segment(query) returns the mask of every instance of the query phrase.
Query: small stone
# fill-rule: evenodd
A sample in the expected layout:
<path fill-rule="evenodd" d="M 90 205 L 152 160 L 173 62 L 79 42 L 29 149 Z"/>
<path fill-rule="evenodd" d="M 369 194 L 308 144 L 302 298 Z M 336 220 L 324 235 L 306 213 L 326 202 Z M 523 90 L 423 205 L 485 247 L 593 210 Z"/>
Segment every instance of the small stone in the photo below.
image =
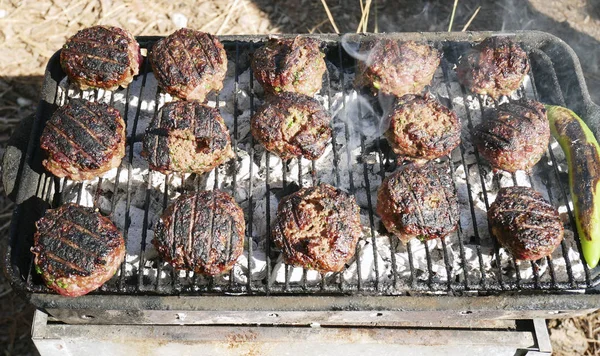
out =
<path fill-rule="evenodd" d="M 170 15 L 172 21 L 178 29 L 183 28 L 187 26 L 188 20 L 186 16 L 184 14 L 180 13 L 174 13 Z"/>
<path fill-rule="evenodd" d="M 3 9 L 0 9 L 0 18 L 5 18 L 7 15 L 7 11 Z"/>
<path fill-rule="evenodd" d="M 24 107 L 27 106 L 32 105 L 32 101 L 29 99 L 21 97 L 17 98 L 17 103 L 20 107 Z"/>

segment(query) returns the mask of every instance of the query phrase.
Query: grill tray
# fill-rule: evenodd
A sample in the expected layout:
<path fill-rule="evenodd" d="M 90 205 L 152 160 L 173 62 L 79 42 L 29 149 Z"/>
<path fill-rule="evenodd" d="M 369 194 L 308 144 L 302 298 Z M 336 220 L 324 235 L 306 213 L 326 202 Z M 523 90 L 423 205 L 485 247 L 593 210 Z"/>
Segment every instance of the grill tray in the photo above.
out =
<path fill-rule="evenodd" d="M 223 94 L 211 99 L 224 112 L 230 109 L 230 119 L 226 118 L 238 159 L 204 176 L 174 174 L 165 177 L 159 172 L 148 172 L 141 183 L 135 179 L 144 126 L 165 98 L 156 88 L 147 57 L 139 75 L 129 88 L 106 93 L 101 90 L 81 92 L 68 83 L 60 67 L 57 52 L 47 66 L 41 101 L 36 116 L 18 129 L 3 161 L 6 190 L 16 201 L 5 262 L 13 286 L 38 307 L 57 309 L 172 309 L 215 310 L 230 307 L 234 310 L 257 310 L 270 300 L 281 307 L 276 296 L 296 296 L 283 302 L 286 309 L 303 310 L 311 306 L 317 310 L 374 309 L 397 309 L 402 302 L 408 308 L 425 311 L 435 309 L 429 303 L 411 304 L 411 295 L 432 295 L 435 301 L 446 300 L 448 309 L 460 308 L 467 296 L 486 296 L 481 308 L 499 309 L 493 296 L 526 293 L 533 303 L 506 298 L 515 309 L 583 309 L 600 305 L 597 293 L 600 282 L 600 268 L 591 270 L 580 260 L 577 236 L 570 232 L 552 257 L 533 262 L 516 262 L 490 238 L 484 215 L 499 186 L 518 184 L 532 185 L 556 206 L 562 206 L 567 220 L 566 231 L 574 231 L 572 214 L 567 204 L 568 190 L 564 159 L 556 141 L 530 174 L 493 173 L 488 165 L 472 148 L 468 129 L 480 119 L 483 108 L 499 104 L 484 97 L 473 96 L 457 83 L 453 67 L 458 57 L 473 44 L 496 33 L 475 32 L 471 33 L 414 33 L 371 35 L 351 35 L 344 38 L 350 45 L 371 36 L 427 42 L 443 51 L 444 56 L 430 91 L 457 113 L 463 122 L 463 143 L 444 161 L 452 171 L 461 201 L 461 226 L 457 232 L 446 239 L 424 244 L 415 240 L 404 246 L 388 239 L 374 214 L 376 190 L 383 177 L 395 169 L 394 159 L 385 140 L 354 132 L 347 116 L 358 115 L 366 121 L 373 120 L 382 109 L 373 101 L 374 113 L 350 104 L 353 95 L 352 78 L 356 61 L 342 49 L 340 35 L 313 36 L 324 42 L 329 71 L 319 98 L 332 113 L 336 109 L 333 140 L 330 146 L 331 164 L 295 159 L 286 163 L 264 151 L 242 127 L 246 118 L 243 105 L 255 110 L 262 99 L 260 88 L 251 78 L 248 55 L 267 38 L 263 36 L 221 36 L 229 58 L 228 80 L 232 80 L 231 95 L 224 101 Z M 35 222 L 48 207 L 55 207 L 67 201 L 86 203 L 86 199 L 120 224 L 129 247 L 137 228 L 141 226 L 138 259 L 123 264 L 117 275 L 97 291 L 72 300 L 52 294 L 32 271 L 31 245 Z M 210 278 L 175 272 L 150 252 L 153 207 L 160 211 L 182 190 L 219 188 L 233 195 L 242 206 L 248 223 L 245 256 L 256 256 L 264 250 L 264 269 L 260 259 L 245 259 L 228 276 Z M 274 217 L 277 200 L 302 185 L 306 186 L 322 181 L 338 186 L 357 196 L 363 215 L 364 239 L 357 249 L 357 258 L 344 273 L 320 275 L 283 265 L 266 229 Z M 58 106 L 71 96 L 109 102 L 119 108 L 127 123 L 127 153 L 115 174 L 119 183 L 115 190 L 115 177 L 77 183 L 44 174 L 38 142 L 44 124 Z M 528 54 L 532 69 L 524 85 L 511 100 L 523 97 L 535 98 L 543 102 L 567 106 L 582 116 L 598 137 L 600 110 L 590 101 L 577 58 L 564 42 L 548 34 L 528 31 L 511 33 Z M 249 177 L 258 170 L 265 173 L 265 181 L 241 178 L 244 151 L 252 158 Z M 150 48 L 159 37 L 138 37 L 141 47 Z M 143 204 L 139 215 L 134 214 L 136 195 L 141 187 Z M 589 295 L 576 301 L 566 294 L 574 291 Z M 124 199 L 125 213 L 117 217 L 119 199 Z M 257 204 L 263 204 L 266 212 L 264 216 L 257 214 Z M 189 304 L 173 298 L 185 295 Z M 26 147 L 18 138 L 30 138 Z M 266 161 L 275 168 L 266 170 Z M 477 192 L 477 185 L 487 188 Z"/>

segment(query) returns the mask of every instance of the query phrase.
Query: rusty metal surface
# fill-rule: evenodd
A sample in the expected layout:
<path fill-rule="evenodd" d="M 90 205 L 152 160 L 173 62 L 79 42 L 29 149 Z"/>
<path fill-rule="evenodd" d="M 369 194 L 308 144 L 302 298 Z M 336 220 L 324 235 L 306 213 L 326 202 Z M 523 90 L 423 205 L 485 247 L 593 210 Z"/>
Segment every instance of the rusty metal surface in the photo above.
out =
<path fill-rule="evenodd" d="M 185 326 L 79 325 L 49 324 L 44 313 L 37 312 L 32 334 L 34 341 L 43 355 L 85 355 L 89 354 L 132 355 L 306 355 L 398 355 L 463 355 L 467 347 L 470 355 L 511 355 L 517 352 L 538 351 L 535 332 L 530 330 L 487 329 L 483 330 L 422 328 L 418 329 L 390 328 L 353 328 L 291 327 L 282 328 L 230 326 Z"/>
<path fill-rule="evenodd" d="M 315 323 L 326 325 L 360 324 L 365 325 L 392 325 L 396 323 L 422 321 L 439 322 L 474 320 L 551 318 L 582 315 L 597 309 L 600 304 L 600 295 L 546 295 L 507 295 L 472 297 L 424 296 L 413 297 L 369 296 L 318 296 L 298 298 L 286 296 L 252 297 L 245 296 L 231 297 L 207 296 L 201 297 L 89 296 L 73 299 L 57 296 L 44 296 L 33 304 L 44 304 L 44 308 L 57 319 L 70 323 L 105 324 L 294 324 L 308 325 Z M 54 303 L 48 300 L 60 301 Z"/>

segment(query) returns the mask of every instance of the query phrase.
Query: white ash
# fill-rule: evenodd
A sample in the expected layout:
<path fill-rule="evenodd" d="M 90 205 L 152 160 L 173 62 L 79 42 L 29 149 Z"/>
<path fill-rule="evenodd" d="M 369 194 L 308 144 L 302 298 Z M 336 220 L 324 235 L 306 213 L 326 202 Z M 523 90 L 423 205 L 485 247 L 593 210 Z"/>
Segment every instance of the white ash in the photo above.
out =
<path fill-rule="evenodd" d="M 124 115 L 127 109 L 127 137 L 137 137 L 133 150 L 133 160 L 129 162 L 129 144 L 117 179 L 117 168 L 104 174 L 97 201 L 98 179 L 84 182 L 80 201 L 82 205 L 96 207 L 105 214 L 109 214 L 121 231 L 127 231 L 126 276 L 136 276 L 140 271 L 154 283 L 158 270 L 159 258 L 152 244 L 153 229 L 163 210 L 165 183 L 167 187 L 167 203 L 172 203 L 183 191 L 219 188 L 233 195 L 244 211 L 249 239 L 245 243 L 245 249 L 231 273 L 235 283 L 245 285 L 248 277 L 248 243 L 252 243 L 251 277 L 255 289 L 267 279 L 276 286 L 286 283 L 286 267 L 290 284 L 320 284 L 322 276 L 315 271 L 285 265 L 280 254 L 275 256 L 271 276 L 266 276 L 267 220 L 274 221 L 281 188 L 292 183 L 305 187 L 320 182 L 334 185 L 354 195 L 360 207 L 364 235 L 357 246 L 357 254 L 341 274 L 328 273 L 323 276 L 328 283 L 336 283 L 340 277 L 346 285 L 356 285 L 360 276 L 361 283 L 373 283 L 377 275 L 384 286 L 391 286 L 395 277 L 398 281 L 398 292 L 410 290 L 410 267 L 407 246 L 388 236 L 381 227 L 379 219 L 373 211 L 374 223 L 371 230 L 368 197 L 375 208 L 377 201 L 377 189 L 381 183 L 380 155 L 372 152 L 361 160 L 361 133 L 365 135 L 363 144 L 369 148 L 378 140 L 386 126 L 373 114 L 369 120 L 356 120 L 359 110 L 364 117 L 369 104 L 352 88 L 353 74 L 344 73 L 346 95 L 340 91 L 341 83 L 334 83 L 330 96 L 320 93 L 315 96 L 334 116 L 333 128 L 337 147 L 329 144 L 322 157 L 315 161 L 316 173 L 311 175 L 312 162 L 305 159 L 294 159 L 288 162 L 284 181 L 284 164 L 275 154 L 267 154 L 260 144 L 250 145 L 250 115 L 261 103 L 262 89 L 256 81 L 250 84 L 250 69 L 240 72 L 236 91 L 233 61 L 231 61 L 221 94 L 209 98 L 209 105 L 218 106 L 233 138 L 234 132 L 234 97 L 237 93 L 237 137 L 236 158 L 205 175 L 173 174 L 166 176 L 158 172 L 149 171 L 147 162 L 141 156 L 141 137 L 157 109 L 174 98 L 159 92 L 154 76 L 150 72 L 142 89 L 142 76 L 138 76 L 127 90 L 120 89 L 112 94 L 103 90 L 79 92 L 63 80 L 56 104 L 64 105 L 65 95 L 112 103 Z M 417 280 L 428 281 L 430 271 L 432 282 L 446 283 L 448 279 L 463 283 L 465 266 L 469 288 L 479 289 L 483 272 L 488 283 L 498 281 L 498 273 L 503 273 L 503 281 L 516 281 L 516 274 L 511 256 L 501 247 L 499 252 L 500 268 L 487 225 L 486 204 L 492 203 L 499 187 L 517 185 L 533 186 L 556 206 L 568 227 L 567 209 L 555 174 L 546 174 L 542 165 L 553 165 L 548 153 L 529 174 L 519 171 L 513 176 L 505 172 L 494 172 L 483 158 L 478 166 L 468 127 L 468 117 L 474 127 L 481 119 L 481 102 L 484 108 L 493 106 L 492 100 L 462 93 L 453 70 L 449 70 L 449 93 L 440 67 L 429 90 L 446 105 L 451 105 L 463 123 L 462 141 L 463 155 L 457 147 L 449 157 L 456 171 L 454 176 L 460 207 L 460 229 L 445 239 L 450 275 L 445 267 L 442 241 L 438 239 L 426 242 L 431 258 L 431 272 L 427 265 L 425 245 L 414 238 L 409 242 Z M 564 253 L 571 260 L 573 276 L 577 279 L 583 278 L 583 268 L 572 231 L 565 229 L 565 251 L 560 247 L 551 255 L 557 282 L 568 281 Z M 183 287 L 194 281 L 193 272 L 175 271 L 167 264 L 161 263 L 160 285 L 169 284 L 175 275 Z M 532 263 L 517 262 L 522 283 L 534 281 Z M 78 201 L 78 185 L 66 181 L 62 201 Z M 558 163 L 558 170 L 563 175 L 567 167 L 561 148 L 553 141 L 551 146 Z M 549 266 L 544 258 L 537 266 L 540 282 L 550 282 Z M 214 277 L 213 286 L 225 289 L 229 282 L 230 274 Z M 533 98 L 531 83 L 528 77 L 524 84 L 525 96 Z M 201 276 L 195 280 L 197 285 L 208 283 L 208 279 Z M 139 110 L 139 120 L 134 134 L 132 125 Z M 252 221 L 248 221 L 250 196 L 252 200 Z M 478 237 L 482 263 L 477 252 L 476 233 Z M 125 225 L 129 198 L 129 227 Z M 146 218 L 144 210 L 148 195 L 149 210 Z M 396 260 L 396 277 L 392 264 L 392 253 Z M 140 266 L 141 249 L 144 249 L 144 263 Z M 473 201 L 473 215 L 470 207 L 469 188 Z M 339 78 L 341 73 L 330 73 L 330 78 Z M 334 65 L 328 64 L 329 71 L 337 70 Z M 462 239 L 464 256 L 459 252 Z M 234 175 L 237 182 L 233 192 Z M 346 124 L 350 132 L 346 138 Z M 144 232 L 144 218 L 148 221 Z M 267 182 L 271 191 L 267 194 Z M 365 179 L 365 168 L 369 187 Z"/>

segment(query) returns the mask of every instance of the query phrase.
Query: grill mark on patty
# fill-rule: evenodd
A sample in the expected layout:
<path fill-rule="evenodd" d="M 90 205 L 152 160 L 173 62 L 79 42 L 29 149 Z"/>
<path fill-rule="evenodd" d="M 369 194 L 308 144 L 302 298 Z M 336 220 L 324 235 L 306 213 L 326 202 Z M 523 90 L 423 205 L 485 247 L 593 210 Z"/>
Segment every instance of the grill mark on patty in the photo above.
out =
<path fill-rule="evenodd" d="M 103 49 L 109 49 L 122 50 L 122 47 L 126 47 L 122 44 L 120 44 L 118 40 L 113 44 L 101 41 L 97 39 L 92 39 L 80 37 L 72 37 L 67 41 L 70 43 L 74 42 L 76 43 L 89 44 L 94 45 L 94 48 Z M 123 38 L 122 36 L 121 41 Z M 66 49 L 69 50 L 70 48 Z M 81 53 L 84 54 L 86 53 Z"/>
<path fill-rule="evenodd" d="M 452 208 L 453 204 L 451 203 L 449 198 L 447 194 L 447 190 L 442 181 L 442 177 L 439 173 L 437 169 L 434 172 L 435 176 L 436 175 L 439 186 L 442 191 L 445 198 L 446 203 L 446 207 L 447 214 L 444 214 L 447 216 L 449 224 L 453 226 L 452 215 Z"/>
<path fill-rule="evenodd" d="M 526 200 L 532 202 L 554 209 L 552 205 L 548 203 L 544 200 L 542 200 L 534 196 L 524 193 L 525 194 L 520 194 L 519 197 L 522 200 Z"/>
<path fill-rule="evenodd" d="M 291 199 L 287 201 L 286 200 L 286 205 L 285 207 L 288 213 L 291 213 L 294 224 L 295 223 L 298 230 L 302 230 L 302 226 L 300 222 L 300 220 L 297 214 L 297 209 L 294 209 L 294 203 L 290 201 Z M 292 253 L 293 249 L 291 244 L 289 240 L 289 236 L 286 233 L 285 225 L 281 226 L 283 238 L 283 242 L 285 246 L 290 253 Z M 293 200 L 296 197 L 292 197 Z M 280 222 L 283 223 L 283 221 Z"/>
<path fill-rule="evenodd" d="M 69 130 L 72 136 L 72 140 L 85 150 L 85 152 L 89 153 L 92 155 L 100 153 L 106 149 L 105 143 L 97 139 L 96 136 L 91 133 L 88 128 L 77 119 L 70 115 L 66 111 L 58 115 L 60 119 L 60 130 L 66 133 L 66 130 Z"/>
<path fill-rule="evenodd" d="M 190 220 L 188 228 L 188 234 L 186 254 L 188 256 L 192 256 L 192 260 L 194 260 L 198 257 L 195 254 L 195 250 L 193 247 L 194 225 L 196 221 L 196 212 L 197 212 L 198 196 L 199 195 L 195 194 L 192 199 L 191 211 L 190 216 Z"/>
<path fill-rule="evenodd" d="M 527 110 L 527 112 L 513 108 L 508 105 L 505 104 L 498 107 L 498 109 L 497 109 L 499 113 L 504 113 L 515 119 L 519 121 L 524 122 L 532 123 L 533 119 L 526 115 L 529 114 L 535 114 L 535 112 L 531 110 Z M 523 106 L 523 108 L 527 108 L 525 107 Z"/>
<path fill-rule="evenodd" d="M 492 123 L 496 123 L 508 128 L 518 133 L 522 132 L 523 128 L 511 125 L 508 121 L 510 120 L 502 120 L 498 117 L 496 116 L 492 116 L 487 118 L 486 122 L 483 123 L 485 124 Z M 518 120 L 517 123 L 521 123 Z M 485 128 L 489 129 L 491 128 L 487 127 Z M 515 121 L 517 120 L 513 120 L 511 121 Z"/>
<path fill-rule="evenodd" d="M 233 254 L 234 238 L 234 231 L 233 227 L 234 223 L 232 218 L 230 217 L 226 220 L 228 220 L 229 224 L 227 224 L 228 229 L 227 232 L 227 236 L 229 236 L 228 242 L 228 246 L 226 246 L 227 250 L 227 257 L 225 261 L 230 261 Z M 239 235 L 238 238 L 239 240 Z"/>
<path fill-rule="evenodd" d="M 193 73 L 190 73 L 192 78 L 196 79 L 195 83 L 199 83 L 201 80 L 202 76 L 198 69 L 193 57 L 190 53 L 188 47 L 187 48 L 181 39 L 177 37 L 173 37 L 173 43 L 179 44 L 181 48 L 182 51 L 185 55 L 189 61 L 190 65 L 193 69 L 196 75 L 194 77 Z M 172 52 L 171 55 L 172 57 Z"/>
<path fill-rule="evenodd" d="M 528 224 L 527 223 L 523 223 L 519 225 L 519 226 L 525 230 L 525 229 L 530 230 L 545 230 L 549 227 L 544 226 L 540 226 Z"/>
<path fill-rule="evenodd" d="M 105 142 L 93 131 L 87 126 L 73 116 L 66 112 L 61 117 L 62 120 L 66 117 L 77 125 L 81 127 L 95 142 L 102 146 L 106 149 L 113 145 L 116 142 Z M 107 127 L 104 133 L 107 139 L 114 138 L 111 134 Z M 98 127 L 93 128 L 100 130 L 102 129 Z"/>
<path fill-rule="evenodd" d="M 127 66 L 127 65 L 126 61 L 125 63 L 119 61 L 112 58 L 104 57 L 97 54 L 90 53 L 81 51 L 80 48 L 70 48 L 66 49 L 62 49 L 65 51 L 76 55 L 81 55 L 91 59 L 94 59 L 102 62 L 111 63 L 120 66 Z M 96 49 L 97 47 L 93 48 Z M 125 59 L 127 59 L 126 56 Z"/>
<path fill-rule="evenodd" d="M 45 257 L 71 269 L 85 275 L 89 275 L 92 271 L 89 271 L 82 267 L 81 267 L 74 263 L 63 259 L 53 253 L 49 251 L 45 251 Z"/>
<path fill-rule="evenodd" d="M 209 235 L 207 239 L 206 254 L 207 257 L 205 261 L 210 261 L 213 241 L 214 237 L 214 228 L 215 216 L 214 209 L 216 208 L 215 204 L 215 200 L 216 196 L 213 192 L 213 194 L 211 194 L 210 213 L 209 220 L 210 222 Z"/>
<path fill-rule="evenodd" d="M 542 116 L 543 112 L 537 110 L 533 107 L 529 105 L 525 102 L 517 101 L 511 101 L 511 102 L 501 105 L 498 108 L 499 111 L 503 111 L 505 112 L 512 113 L 516 112 L 519 108 L 525 110 L 529 112 L 533 112 L 538 114 L 538 116 Z"/>
<path fill-rule="evenodd" d="M 86 152 L 79 144 L 75 142 L 64 132 L 50 121 L 48 121 L 46 127 L 49 127 L 51 130 L 59 135 L 64 138 L 67 143 L 75 149 L 79 151 L 78 153 L 82 154 L 84 156 L 94 164 L 98 166 L 99 166 L 99 163 L 97 159 Z M 71 160 L 70 156 L 68 160 Z"/>
<path fill-rule="evenodd" d="M 152 161 L 158 166 L 160 166 L 160 159 L 158 155 L 159 140 L 161 139 L 161 135 L 160 135 L 156 132 L 152 134 L 154 134 L 154 141 L 155 143 L 153 149 L 153 154 L 151 157 Z M 159 112 L 158 110 L 156 114 L 158 122 L 156 126 L 156 129 L 160 129 L 162 122 L 163 115 L 165 115 L 165 107 L 163 106 Z M 167 158 L 167 165 L 170 161 L 170 158 Z M 167 140 L 166 136 L 164 139 Z"/>
<path fill-rule="evenodd" d="M 483 129 L 481 128 L 477 128 L 476 131 L 478 134 L 487 136 L 493 140 L 496 141 L 500 142 L 499 147 L 511 147 L 514 143 L 507 139 L 505 137 L 494 133 Z"/>
<path fill-rule="evenodd" d="M 101 235 L 90 231 L 83 226 L 72 221 L 70 221 L 72 227 L 86 234 L 99 240 L 108 241 L 107 239 L 106 239 Z"/>
<path fill-rule="evenodd" d="M 196 84 L 196 78 L 190 73 L 186 73 L 188 72 L 183 70 L 187 68 L 183 63 L 179 63 L 176 59 L 172 52 L 171 47 L 165 44 L 165 49 L 164 51 L 172 63 L 169 66 L 172 71 L 174 67 L 180 75 L 179 79 L 185 83 L 189 83 L 190 81 L 194 84 Z M 173 83 L 169 79 L 169 85 L 179 85 Z M 169 75 L 168 78 L 172 78 Z"/>
<path fill-rule="evenodd" d="M 215 73 L 215 70 L 212 56 L 210 56 L 210 55 L 205 47 L 203 42 L 199 39 L 196 32 L 194 32 L 194 37 L 198 43 L 200 48 L 204 54 L 211 69 L 211 72 Z M 207 36 L 213 46 L 217 47 L 213 40 L 212 36 L 208 35 Z"/>
<path fill-rule="evenodd" d="M 103 76 L 108 74 L 112 78 L 114 75 L 122 73 L 128 66 L 120 63 L 112 63 L 105 61 L 101 59 L 97 59 L 92 57 L 88 57 L 88 58 L 80 63 L 69 61 L 69 64 L 75 69 L 83 71 L 89 71 Z"/>
<path fill-rule="evenodd" d="M 425 222 L 423 214 L 416 194 L 409 183 L 408 179 L 405 175 L 406 171 L 405 169 L 399 176 L 410 195 L 413 201 L 413 205 L 414 205 L 418 214 L 417 216 L 420 220 L 421 227 L 425 225 Z"/>
<path fill-rule="evenodd" d="M 51 234 L 41 236 L 38 242 L 38 247 L 41 252 L 50 253 L 59 258 L 65 261 L 69 261 L 72 263 L 89 272 L 93 271 L 98 260 L 98 256 L 77 246 L 73 241 L 64 240 L 61 236 L 51 236 Z"/>
<path fill-rule="evenodd" d="M 548 214 L 541 211 L 536 210 L 520 209 L 516 208 L 518 209 L 498 209 L 498 212 L 502 214 L 525 214 L 534 215 L 542 217 L 552 218 L 552 219 L 556 218 L 556 216 L 552 214 Z"/>
<path fill-rule="evenodd" d="M 72 234 L 66 233 L 67 236 L 50 234 L 43 236 L 43 239 L 47 239 L 56 240 L 72 248 L 80 251 L 89 256 L 96 258 L 100 257 L 99 255 L 93 252 L 96 248 L 87 249 L 83 247 L 78 245 L 73 239 L 67 238 Z M 46 243 L 45 246 L 49 247 Z M 55 250 L 52 247 L 51 250 Z"/>

